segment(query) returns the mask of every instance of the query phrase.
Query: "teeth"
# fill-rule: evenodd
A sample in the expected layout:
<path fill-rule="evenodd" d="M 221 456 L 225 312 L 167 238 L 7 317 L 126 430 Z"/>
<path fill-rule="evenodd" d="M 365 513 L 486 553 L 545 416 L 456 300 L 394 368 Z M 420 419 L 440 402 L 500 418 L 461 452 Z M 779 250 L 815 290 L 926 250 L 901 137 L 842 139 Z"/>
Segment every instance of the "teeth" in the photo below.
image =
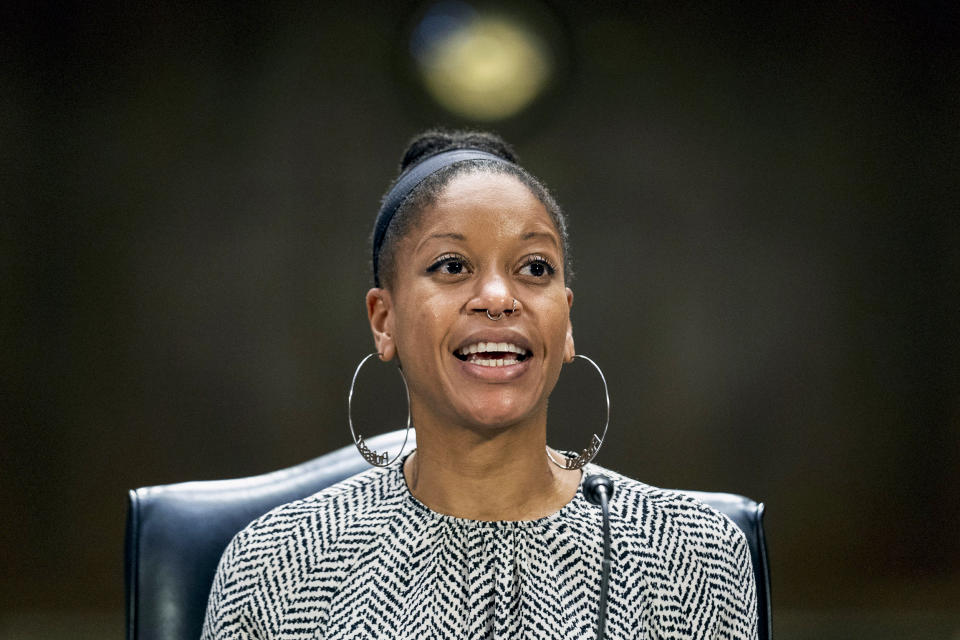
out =
<path fill-rule="evenodd" d="M 518 360 L 511 358 L 506 358 L 502 359 L 479 359 L 471 360 L 472 364 L 488 367 L 500 367 L 513 365 L 518 363 Z"/>
<path fill-rule="evenodd" d="M 460 349 L 461 355 L 468 355 L 476 353 L 496 352 L 507 353 L 514 353 L 522 355 L 526 353 L 526 350 L 514 344 L 503 342 L 498 343 L 490 342 L 478 342 Z"/>

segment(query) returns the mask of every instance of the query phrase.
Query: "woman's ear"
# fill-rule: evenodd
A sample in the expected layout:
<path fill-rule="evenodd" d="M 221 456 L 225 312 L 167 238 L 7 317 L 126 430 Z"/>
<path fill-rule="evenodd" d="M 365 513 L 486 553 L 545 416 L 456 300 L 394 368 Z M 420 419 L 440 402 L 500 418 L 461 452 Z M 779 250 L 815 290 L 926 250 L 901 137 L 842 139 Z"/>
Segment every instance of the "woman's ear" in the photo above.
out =
<path fill-rule="evenodd" d="M 573 293 L 570 288 L 566 288 L 566 295 L 568 306 L 568 317 L 564 351 L 564 362 L 568 363 L 573 360 L 576 352 L 575 351 L 574 341 L 572 333 L 572 322 L 569 316 L 569 309 L 572 308 L 573 300 Z"/>
<path fill-rule="evenodd" d="M 370 324 L 377 351 L 380 355 L 380 360 L 389 361 L 396 355 L 396 348 L 393 338 L 393 324 L 392 301 L 388 290 L 380 288 L 371 288 L 366 295 L 366 305 Z"/>

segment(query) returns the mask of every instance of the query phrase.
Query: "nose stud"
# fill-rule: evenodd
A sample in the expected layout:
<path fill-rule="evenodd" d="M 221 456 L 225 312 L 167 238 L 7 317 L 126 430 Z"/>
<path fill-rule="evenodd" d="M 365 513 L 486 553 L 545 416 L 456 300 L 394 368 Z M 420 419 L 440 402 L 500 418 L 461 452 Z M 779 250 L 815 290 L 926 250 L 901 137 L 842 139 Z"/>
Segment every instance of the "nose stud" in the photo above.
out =
<path fill-rule="evenodd" d="M 516 311 L 518 302 L 514 297 L 513 301 L 513 305 L 511 309 L 502 311 L 495 316 L 491 315 L 489 309 L 486 309 L 485 312 L 488 318 L 493 321 L 497 321 L 502 320 L 505 314 L 512 314 Z"/>

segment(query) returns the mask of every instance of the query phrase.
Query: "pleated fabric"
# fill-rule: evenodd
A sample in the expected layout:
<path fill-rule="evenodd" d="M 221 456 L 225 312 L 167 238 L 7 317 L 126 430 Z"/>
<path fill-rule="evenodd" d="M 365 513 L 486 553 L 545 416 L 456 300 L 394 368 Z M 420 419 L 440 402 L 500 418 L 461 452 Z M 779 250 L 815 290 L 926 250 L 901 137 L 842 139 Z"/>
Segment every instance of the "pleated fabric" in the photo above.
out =
<path fill-rule="evenodd" d="M 567 505 L 547 517 L 525 521 L 476 521 L 434 512 L 410 494 L 401 468 L 408 454 L 387 468 L 373 468 L 310 497 L 276 508 L 237 534 L 222 557 L 210 596 L 202 639 L 228 638 L 357 640 L 374 638 L 512 639 L 576 639 L 596 637 L 602 554 L 602 511 L 587 501 L 580 490 Z M 606 638 L 756 638 L 756 593 L 750 557 L 743 535 L 728 518 L 691 498 L 646 485 L 591 463 L 583 474 L 603 473 L 614 479 L 615 491 L 611 504 L 612 568 L 609 586 Z"/>

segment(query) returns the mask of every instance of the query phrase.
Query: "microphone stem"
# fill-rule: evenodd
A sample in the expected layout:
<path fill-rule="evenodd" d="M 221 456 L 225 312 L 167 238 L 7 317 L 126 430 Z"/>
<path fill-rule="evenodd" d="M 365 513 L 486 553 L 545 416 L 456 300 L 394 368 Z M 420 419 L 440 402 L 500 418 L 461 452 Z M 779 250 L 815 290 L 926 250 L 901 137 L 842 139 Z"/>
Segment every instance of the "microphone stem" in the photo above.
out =
<path fill-rule="evenodd" d="M 599 487 L 603 517 L 603 554 L 598 621 L 598 627 L 597 640 L 603 640 L 605 633 L 607 594 L 610 569 L 611 564 L 610 541 L 609 508 L 607 491 L 605 487 Z"/>

